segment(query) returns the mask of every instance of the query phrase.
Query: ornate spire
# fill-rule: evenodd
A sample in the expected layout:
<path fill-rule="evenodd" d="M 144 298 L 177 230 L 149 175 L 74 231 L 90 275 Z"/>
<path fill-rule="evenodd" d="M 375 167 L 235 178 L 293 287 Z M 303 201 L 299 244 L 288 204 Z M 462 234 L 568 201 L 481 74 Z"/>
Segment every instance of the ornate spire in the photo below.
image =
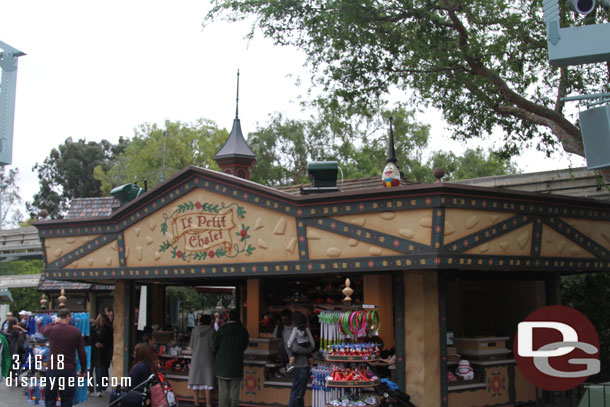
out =
<path fill-rule="evenodd" d="M 256 162 L 256 156 L 247 143 L 243 135 L 241 128 L 240 120 L 238 116 L 239 88 L 239 69 L 237 75 L 237 86 L 236 109 L 236 113 L 231 132 L 227 140 L 220 150 L 215 155 L 215 160 L 221 168 L 223 172 L 243 178 L 250 179 L 250 170 Z"/>

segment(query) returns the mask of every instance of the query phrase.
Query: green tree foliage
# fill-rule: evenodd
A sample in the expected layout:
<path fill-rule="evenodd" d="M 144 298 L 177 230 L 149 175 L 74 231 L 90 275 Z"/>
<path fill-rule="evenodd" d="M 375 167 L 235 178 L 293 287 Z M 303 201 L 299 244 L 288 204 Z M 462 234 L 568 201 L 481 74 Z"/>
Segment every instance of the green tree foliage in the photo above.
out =
<path fill-rule="evenodd" d="M 162 179 L 166 180 L 189 165 L 194 165 L 214 169 L 220 169 L 214 160 L 214 155 L 222 146 L 228 137 L 227 131 L 218 129 L 212 121 L 204 119 L 200 119 L 192 123 L 166 121 L 164 128 L 154 124 L 141 124 L 135 131 L 134 137 L 125 143 L 125 147 L 116 160 L 116 164 L 109 168 L 99 165 L 95 169 L 94 175 L 96 182 L 100 183 L 103 194 L 108 195 L 111 189 L 122 184 L 148 181 L 149 187 L 153 187 Z"/>
<path fill-rule="evenodd" d="M 26 288 L 11 288 L 10 291 L 14 301 L 10 306 L 11 310 L 16 315 L 17 311 L 24 310 L 40 309 L 40 299 L 43 294 L 34 287 L 28 287 Z M 33 274 L 40 274 L 44 265 L 43 260 L 15 260 L 17 261 L 5 262 L 0 262 L 0 275 Z"/>
<path fill-rule="evenodd" d="M 601 372 L 587 380 L 597 382 L 607 382 L 610 378 L 610 321 L 608 318 L 607 312 L 610 307 L 610 275 L 606 273 L 591 274 L 564 276 L 561 281 L 561 304 L 575 308 L 587 316 L 595 327 L 598 333 L 600 341 L 600 354 Z"/>
<path fill-rule="evenodd" d="M 1 202 L 0 223 L 0 227 L 3 229 L 9 227 L 16 227 L 23 218 L 23 214 L 21 210 L 22 201 L 19 193 L 18 180 L 19 172 L 17 168 L 13 169 L 9 169 L 7 174 L 6 168 L 2 165 L 0 172 L 0 198 Z"/>
<path fill-rule="evenodd" d="M 256 17 L 254 29 L 257 25 L 265 35 L 281 45 L 292 45 L 306 52 L 315 84 L 323 87 L 330 99 L 353 108 L 365 108 L 392 90 L 409 92 L 408 100 L 411 105 L 421 107 L 431 106 L 441 110 L 457 138 L 486 137 L 498 128 L 503 130 L 505 143 L 502 152 L 508 155 L 516 154 L 525 146 L 534 145 L 550 154 L 559 144 L 565 151 L 585 156 L 576 117 L 566 114 L 561 96 L 608 91 L 610 66 L 602 64 L 557 69 L 549 66 L 545 27 L 542 15 L 542 0 L 478 0 L 467 2 L 452 0 L 405 1 L 401 0 L 313 0 L 293 1 L 251 0 L 215 0 L 204 24 L 223 16 L 232 21 Z M 568 10 L 566 1 L 560 1 L 563 27 L 583 24 L 583 20 Z M 584 23 L 608 21 L 608 12 L 598 7 L 597 13 L 587 18 Z"/>
<path fill-rule="evenodd" d="M 416 122 L 413 112 L 400 107 L 390 110 L 384 110 L 381 114 L 368 116 L 353 115 L 349 120 L 340 119 L 335 115 L 329 114 L 330 110 L 322 109 L 318 117 L 300 121 L 287 119 L 279 114 L 271 118 L 269 124 L 248 135 L 248 143 L 257 156 L 257 165 L 253 168 L 251 180 L 271 186 L 307 183 L 307 162 L 318 160 L 338 160 L 345 179 L 380 176 L 388 156 L 388 139 L 389 117 L 393 118 L 393 132 L 398 163 L 407 179 L 424 183 L 434 181 L 432 170 L 437 165 L 445 168 L 449 180 L 515 173 L 517 168 L 506 158 L 490 152 L 487 157 L 481 149 L 469 150 L 462 156 L 457 156 L 453 153 L 435 152 L 430 159 L 425 159 L 428 150 L 429 126 Z"/>
<path fill-rule="evenodd" d="M 99 142 L 88 142 L 82 138 L 76 142 L 69 138 L 61 145 L 52 150 L 42 164 L 36 164 L 33 168 L 38 174 L 40 188 L 38 193 L 34 195 L 33 202 L 26 204 L 29 213 L 37 213 L 43 209 L 47 210 L 51 218 L 61 218 L 68 208 L 69 203 L 72 198 L 87 197 L 97 197 L 102 196 L 101 183 L 93 177 L 94 168 L 100 166 L 107 170 L 114 166 L 116 156 L 121 153 L 125 146 L 125 140 L 121 138 L 116 146 L 105 140 Z"/>
<path fill-rule="evenodd" d="M 435 152 L 430 160 L 432 168 L 439 167 L 445 169 L 445 176 L 442 181 L 450 181 L 500 175 L 513 174 L 517 173 L 517 168 L 515 164 L 495 152 L 489 150 L 487 155 L 481 147 L 466 150 L 462 156 L 457 156 L 452 152 Z"/>

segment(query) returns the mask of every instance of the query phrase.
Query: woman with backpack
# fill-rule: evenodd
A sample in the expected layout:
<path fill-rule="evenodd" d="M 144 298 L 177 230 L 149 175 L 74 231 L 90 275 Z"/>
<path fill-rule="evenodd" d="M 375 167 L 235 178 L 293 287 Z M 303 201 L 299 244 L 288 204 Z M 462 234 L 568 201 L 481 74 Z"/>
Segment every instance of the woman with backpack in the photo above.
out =
<path fill-rule="evenodd" d="M 292 314 L 292 318 L 295 324 L 288 342 L 290 360 L 289 371 L 291 371 L 292 383 L 292 387 L 289 400 L 289 407 L 304 407 L 304 398 L 310 371 L 311 355 L 315 347 L 315 343 L 307 324 L 307 317 L 302 313 L 297 311 Z"/>

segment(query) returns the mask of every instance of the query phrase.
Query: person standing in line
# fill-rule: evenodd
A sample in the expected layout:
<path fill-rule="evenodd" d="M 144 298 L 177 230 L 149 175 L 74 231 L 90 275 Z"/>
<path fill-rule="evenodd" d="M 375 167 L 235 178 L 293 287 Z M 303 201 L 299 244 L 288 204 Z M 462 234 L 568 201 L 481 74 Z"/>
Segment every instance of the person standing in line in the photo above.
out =
<path fill-rule="evenodd" d="M 280 322 L 276 326 L 271 336 L 275 337 L 280 338 L 281 342 L 280 342 L 278 351 L 280 360 L 284 365 L 288 364 L 289 358 L 288 356 L 289 352 L 288 345 L 288 341 L 291 335 L 292 331 L 292 312 L 288 309 L 284 309 L 280 314 Z M 286 368 L 282 367 L 280 371 L 282 375 L 286 373 Z"/>
<path fill-rule="evenodd" d="M 195 327 L 191 333 L 190 344 L 192 355 L 188 381 L 188 388 L 193 390 L 194 394 L 194 407 L 200 406 L 200 392 L 205 391 L 206 407 L 211 407 L 211 390 L 213 390 L 214 381 L 215 377 L 214 372 L 215 359 L 213 351 L 213 342 L 215 331 L 212 325 L 212 319 L 210 315 L 203 315 L 201 318 L 201 324 Z"/>
<path fill-rule="evenodd" d="M 69 310 L 65 308 L 57 311 L 57 318 L 56 322 L 47 325 L 41 329 L 41 333 L 49 339 L 50 349 L 50 364 L 46 373 L 47 383 L 45 390 L 45 403 L 46 407 L 55 407 L 58 391 L 61 397 L 61 407 L 72 407 L 76 388 L 69 385 L 69 381 L 73 379 L 76 384 L 76 352 L 81 364 L 80 374 L 83 378 L 87 372 L 87 356 L 85 351 L 83 338 L 79 329 L 71 325 L 72 316 Z"/>
<path fill-rule="evenodd" d="M 102 378 L 109 377 L 109 368 L 112 357 L 112 344 L 113 342 L 112 333 L 108 327 L 106 318 L 100 313 L 97 317 L 93 328 L 91 331 L 91 342 L 93 345 L 92 360 L 95 371 L 96 386 L 95 393 L 96 396 L 101 397 L 102 393 L 105 389 L 102 385 Z"/>
<path fill-rule="evenodd" d="M 243 377 L 243 354 L 248 346 L 249 340 L 249 333 L 239 320 L 239 309 L 232 309 L 229 314 L 229 320 L 216 332 L 213 345 L 214 352 L 216 356 L 215 373 L 218 379 L 219 395 L 219 407 L 238 407 L 241 381 Z"/>
<path fill-rule="evenodd" d="M 289 371 L 292 371 L 291 375 L 292 379 L 292 387 L 289 398 L 289 407 L 304 407 L 304 398 L 307 386 L 307 381 L 310 375 L 309 373 L 311 360 L 311 353 L 313 352 L 315 345 L 313 338 L 307 324 L 307 317 L 302 313 L 298 311 L 293 313 L 292 317 L 296 326 L 294 327 L 288 342 L 290 361 Z"/>
<path fill-rule="evenodd" d="M 187 333 L 189 333 L 190 334 L 195 326 L 195 324 L 197 317 L 194 311 L 196 311 L 191 307 L 189 311 L 186 315 L 186 319 Z"/>

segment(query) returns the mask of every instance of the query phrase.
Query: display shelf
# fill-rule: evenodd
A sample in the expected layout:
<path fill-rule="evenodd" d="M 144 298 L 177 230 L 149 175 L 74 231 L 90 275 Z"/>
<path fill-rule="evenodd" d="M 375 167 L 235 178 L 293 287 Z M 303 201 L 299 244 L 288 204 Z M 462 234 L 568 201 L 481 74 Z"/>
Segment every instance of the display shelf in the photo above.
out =
<path fill-rule="evenodd" d="M 366 404 L 366 403 L 363 405 L 349 405 L 345 406 L 341 404 L 341 405 L 326 404 L 326 407 L 377 407 L 381 405 L 379 403 L 371 404 Z"/>
<path fill-rule="evenodd" d="M 470 389 L 485 388 L 487 384 L 476 381 L 463 381 L 461 382 L 453 382 L 452 384 L 448 384 L 447 388 L 449 392 L 450 391 L 468 390 Z"/>
<path fill-rule="evenodd" d="M 379 360 L 379 356 L 375 355 L 367 356 L 361 356 L 341 355 L 327 355 L 325 360 L 332 362 L 364 362 L 375 361 Z"/>
<path fill-rule="evenodd" d="M 185 354 L 173 355 L 167 354 L 163 353 L 165 354 L 158 355 L 162 358 L 166 358 L 171 359 L 175 358 L 182 359 L 191 359 L 192 357 L 192 355 L 188 354 L 189 355 Z"/>
<path fill-rule="evenodd" d="M 370 380 L 356 381 L 336 381 L 327 379 L 326 383 L 328 387 L 354 388 L 371 387 L 378 386 L 380 382 L 378 378 Z"/>

